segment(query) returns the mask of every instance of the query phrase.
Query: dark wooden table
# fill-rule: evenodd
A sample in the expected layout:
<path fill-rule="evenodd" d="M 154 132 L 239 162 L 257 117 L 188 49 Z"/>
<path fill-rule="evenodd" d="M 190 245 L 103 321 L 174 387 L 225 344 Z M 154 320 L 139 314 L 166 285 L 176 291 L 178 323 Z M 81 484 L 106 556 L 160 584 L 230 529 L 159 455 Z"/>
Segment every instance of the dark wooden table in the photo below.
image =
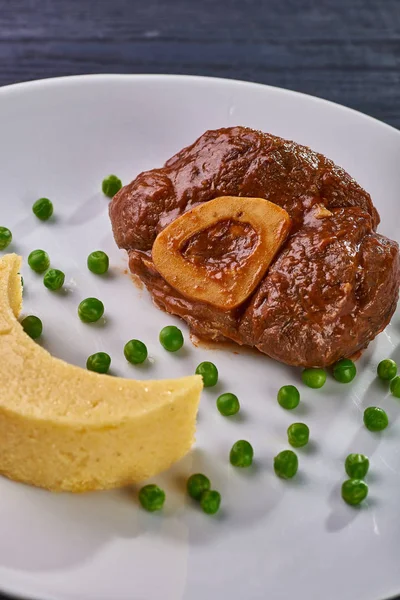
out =
<path fill-rule="evenodd" d="M 165 73 L 198 74 L 249 80 L 297 90 L 335 101 L 359 110 L 400 128 L 400 0 L 41 0 L 0 0 L 0 85 L 33 79 L 65 75 L 89 73 Z"/>
<path fill-rule="evenodd" d="M 0 85 L 37 78 L 84 73 L 168 73 L 199 74 L 257 81 L 309 93 L 350 106 L 400 128 L 400 0 L 0 0 Z"/>

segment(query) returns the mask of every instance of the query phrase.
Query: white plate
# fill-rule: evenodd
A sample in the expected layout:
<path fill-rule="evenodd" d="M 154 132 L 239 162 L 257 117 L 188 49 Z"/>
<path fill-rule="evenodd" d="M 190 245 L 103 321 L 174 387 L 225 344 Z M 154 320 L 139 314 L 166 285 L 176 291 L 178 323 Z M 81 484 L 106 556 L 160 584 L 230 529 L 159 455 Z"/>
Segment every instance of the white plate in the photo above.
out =
<path fill-rule="evenodd" d="M 322 390 L 309 390 L 300 383 L 299 372 L 258 355 L 192 347 L 185 325 L 186 347 L 180 355 L 170 355 L 158 344 L 158 332 L 164 325 L 178 321 L 154 308 L 147 294 L 138 290 L 124 273 L 126 258 L 114 245 L 108 218 L 108 201 L 99 190 L 104 176 L 116 172 L 126 184 L 142 170 L 161 165 L 171 154 L 191 142 L 206 129 L 241 124 L 267 131 L 311 146 L 347 169 L 371 194 L 382 216 L 381 233 L 399 239 L 400 133 L 361 114 L 327 102 L 288 91 L 234 81 L 172 76 L 95 76 L 42 81 L 0 89 L 0 122 L 1 224 L 11 228 L 15 239 L 10 249 L 25 256 L 38 246 L 49 251 L 53 265 L 66 271 L 68 294 L 55 296 L 43 287 L 42 278 L 23 267 L 26 289 L 24 313 L 39 314 L 45 326 L 44 344 L 53 354 L 83 367 L 90 353 L 103 349 L 112 355 L 114 373 L 136 378 L 161 378 L 192 373 L 200 360 L 213 360 L 221 371 L 218 388 L 204 391 L 200 410 L 197 445 L 191 455 L 155 481 L 165 488 L 168 498 L 163 514 L 150 515 L 139 509 L 133 493 L 118 491 L 81 495 L 55 495 L 1 479 L 0 484 L 0 586 L 3 590 L 42 600 L 201 600 L 212 598 L 236 600 L 276 599 L 377 600 L 400 592 L 399 548 L 400 528 L 400 405 L 375 378 L 376 363 L 387 355 L 399 359 L 399 315 L 361 358 L 358 378 L 347 387 L 330 380 Z M 340 499 L 340 485 L 345 477 L 343 462 L 348 452 L 364 452 L 371 458 L 369 501 L 359 510 L 350 508 Z M 300 468 L 297 478 L 289 483 L 276 479 L 272 467 L 272 457 L 287 446 L 286 429 L 294 420 L 305 420 L 311 428 L 312 444 L 299 452 Z M 195 470 L 207 473 L 223 497 L 223 509 L 216 519 L 204 515 L 184 496 L 181 481 Z M 106 307 L 106 325 L 92 327 L 81 323 L 75 314 L 79 300 L 91 295 L 102 298 Z M 256 468 L 240 472 L 229 465 L 228 454 L 233 441 L 244 438 L 254 444 Z M 385 407 L 392 423 L 382 435 L 373 435 L 362 427 L 362 409 L 371 404 Z M 133 337 L 144 340 L 152 358 L 146 367 L 136 368 L 124 362 L 123 343 Z M 243 406 L 242 418 L 221 418 L 215 407 L 215 397 L 224 390 L 237 393 Z M 86 256 L 94 249 L 104 249 L 111 257 L 112 276 L 100 279 L 86 270 Z M 289 382 L 299 386 L 304 401 L 293 413 L 281 409 L 275 400 L 278 387 Z M 55 222 L 39 223 L 31 213 L 32 203 L 43 195 L 55 202 Z"/>

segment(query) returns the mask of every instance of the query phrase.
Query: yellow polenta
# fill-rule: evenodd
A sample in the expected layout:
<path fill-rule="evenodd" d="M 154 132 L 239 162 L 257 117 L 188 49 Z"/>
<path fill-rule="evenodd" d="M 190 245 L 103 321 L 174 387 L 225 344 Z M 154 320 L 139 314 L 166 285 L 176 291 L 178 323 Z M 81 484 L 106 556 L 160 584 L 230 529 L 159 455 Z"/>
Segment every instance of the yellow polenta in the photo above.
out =
<path fill-rule="evenodd" d="M 155 381 L 138 381 L 97 374 L 71 365 L 53 357 L 25 334 L 17 319 L 22 305 L 22 292 L 19 273 L 21 258 L 11 253 L 0 259 L 0 473 L 16 480 L 53 490 L 68 490 L 76 492 L 122 486 L 146 479 L 164 470 L 187 453 L 194 440 L 196 417 L 203 382 L 200 376 L 191 376 L 179 379 Z"/>

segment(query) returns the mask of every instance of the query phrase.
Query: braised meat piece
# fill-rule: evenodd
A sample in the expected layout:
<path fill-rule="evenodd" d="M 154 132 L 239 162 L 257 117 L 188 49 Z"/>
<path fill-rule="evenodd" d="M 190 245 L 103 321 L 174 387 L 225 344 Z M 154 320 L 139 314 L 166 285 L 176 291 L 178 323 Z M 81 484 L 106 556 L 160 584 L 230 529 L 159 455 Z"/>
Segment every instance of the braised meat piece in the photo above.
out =
<path fill-rule="evenodd" d="M 288 364 L 306 366 L 327 366 L 342 357 L 349 357 L 363 349 L 389 322 L 397 304 L 399 285 L 399 255 L 397 243 L 375 233 L 380 218 L 369 195 L 342 169 L 320 154 L 293 142 L 242 127 L 208 131 L 193 144 L 170 159 L 163 168 L 142 173 L 115 196 L 110 206 L 110 213 L 116 244 L 128 251 L 130 268 L 145 283 L 158 307 L 183 318 L 198 337 L 215 341 L 228 340 L 255 347 L 265 354 Z M 165 280 L 155 268 L 151 251 L 157 235 L 187 211 L 221 196 L 264 198 L 286 210 L 291 220 L 290 233 L 255 290 L 241 305 L 232 310 L 225 310 L 182 294 Z M 212 265 L 214 277 L 219 265 L 240 264 L 235 252 L 251 252 L 254 245 L 254 229 L 227 220 L 193 236 L 181 250 L 187 260 Z"/>

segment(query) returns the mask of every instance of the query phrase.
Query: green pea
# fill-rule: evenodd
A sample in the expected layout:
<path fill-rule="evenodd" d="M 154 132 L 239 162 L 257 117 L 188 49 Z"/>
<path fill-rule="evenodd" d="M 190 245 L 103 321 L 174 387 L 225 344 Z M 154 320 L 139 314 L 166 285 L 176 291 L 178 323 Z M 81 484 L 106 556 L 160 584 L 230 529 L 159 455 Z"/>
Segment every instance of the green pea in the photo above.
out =
<path fill-rule="evenodd" d="M 12 240 L 12 234 L 10 230 L 8 228 L 4 227 L 0 227 L 0 250 L 4 250 L 11 244 Z"/>
<path fill-rule="evenodd" d="M 144 509 L 150 512 L 158 511 L 162 509 L 165 502 L 165 492 L 156 485 L 154 484 L 149 484 L 141 488 L 139 492 L 139 499 L 140 503 Z"/>
<path fill-rule="evenodd" d="M 217 513 L 220 507 L 221 501 L 221 497 L 220 493 L 214 490 L 208 490 L 203 492 L 200 500 L 200 504 L 204 512 L 208 514 L 212 515 Z"/>
<path fill-rule="evenodd" d="M 126 360 L 132 364 L 140 364 L 146 360 L 148 353 L 146 345 L 139 340 L 133 339 L 126 343 L 124 349 L 124 353 Z"/>
<path fill-rule="evenodd" d="M 327 375 L 325 370 L 321 368 L 308 368 L 303 370 L 302 375 L 302 380 L 304 384 L 311 388 L 317 389 L 322 387 L 325 384 Z"/>
<path fill-rule="evenodd" d="M 244 440 L 238 440 L 232 447 L 230 454 L 230 462 L 233 466 L 245 468 L 251 466 L 253 459 L 254 453 L 253 449 L 251 445 L 248 441 Z"/>
<path fill-rule="evenodd" d="M 391 359 L 383 359 L 378 365 L 377 370 L 377 374 L 380 379 L 385 380 L 391 380 L 396 376 L 397 372 L 397 365 L 395 361 Z"/>
<path fill-rule="evenodd" d="M 41 220 L 44 221 L 48 220 L 52 215 L 53 213 L 53 205 L 51 201 L 47 198 L 39 198 L 33 205 L 32 210 L 36 217 Z"/>
<path fill-rule="evenodd" d="M 195 373 L 202 376 L 203 382 L 204 387 L 211 387 L 216 385 L 218 381 L 218 371 L 216 366 L 211 362 L 206 361 L 199 364 L 196 369 Z"/>
<path fill-rule="evenodd" d="M 103 352 L 98 352 L 88 357 L 87 361 L 86 366 L 88 370 L 103 374 L 108 373 L 111 363 L 111 357 L 107 353 Z"/>
<path fill-rule="evenodd" d="M 182 348 L 184 341 L 183 335 L 181 331 L 178 327 L 174 326 L 165 326 L 161 331 L 159 335 L 159 340 L 161 344 L 167 351 L 171 352 L 175 352 Z"/>
<path fill-rule="evenodd" d="M 296 474 L 298 470 L 298 458 L 296 454 L 291 450 L 284 450 L 277 455 L 274 459 L 274 470 L 277 476 L 284 479 L 288 479 L 293 478 Z"/>
<path fill-rule="evenodd" d="M 50 260 L 49 255 L 44 251 L 39 249 L 31 252 L 28 257 L 28 264 L 33 271 L 40 274 L 44 272 L 49 268 L 50 264 Z"/>
<path fill-rule="evenodd" d="M 113 198 L 116 193 L 122 188 L 122 182 L 117 176 L 112 174 L 105 178 L 102 182 L 102 190 L 105 195 L 110 198 Z"/>
<path fill-rule="evenodd" d="M 309 438 L 310 433 L 309 428 L 306 424 L 302 423 L 294 423 L 288 427 L 287 433 L 289 444 L 294 447 L 302 447 L 308 444 Z"/>
<path fill-rule="evenodd" d="M 238 413 L 240 409 L 240 404 L 237 396 L 231 393 L 224 393 L 218 397 L 216 402 L 219 412 L 224 416 L 230 416 L 234 415 Z"/>
<path fill-rule="evenodd" d="M 369 431 L 376 432 L 384 430 L 388 426 L 389 422 L 388 417 L 385 411 L 378 407 L 369 407 L 365 409 L 364 414 L 363 420 L 365 425 Z"/>
<path fill-rule="evenodd" d="M 278 402 L 284 409 L 291 410 L 297 407 L 300 401 L 300 394 L 298 390 L 295 386 L 291 385 L 285 385 L 279 389 L 277 397 Z"/>
<path fill-rule="evenodd" d="M 359 479 L 350 479 L 343 482 L 341 492 L 343 500 L 348 504 L 353 506 L 359 504 L 367 497 L 368 493 L 368 488 L 367 484 L 363 481 Z"/>
<path fill-rule="evenodd" d="M 344 383 L 349 383 L 355 378 L 356 374 L 356 367 L 353 361 L 349 359 L 340 359 L 333 367 L 333 375 L 335 379 L 339 382 Z"/>
<path fill-rule="evenodd" d="M 196 500 L 200 500 L 203 493 L 204 492 L 209 490 L 211 485 L 210 481 L 205 475 L 198 473 L 199 474 L 194 474 L 189 477 L 187 481 L 187 492 L 192 498 Z"/>
<path fill-rule="evenodd" d="M 390 388 L 391 394 L 397 398 L 400 398 L 400 376 L 395 376 L 390 383 Z"/>
<path fill-rule="evenodd" d="M 31 315 L 24 318 L 21 324 L 24 330 L 32 339 L 36 339 L 40 337 L 42 333 L 43 329 L 42 321 L 36 316 Z"/>
<path fill-rule="evenodd" d="M 87 263 L 88 268 L 92 273 L 101 275 L 106 273 L 109 268 L 109 259 L 106 253 L 102 251 L 94 251 L 88 256 Z"/>
<path fill-rule="evenodd" d="M 59 290 L 63 286 L 65 279 L 65 275 L 62 271 L 55 269 L 49 269 L 45 275 L 43 282 L 46 288 L 52 291 Z"/>
<path fill-rule="evenodd" d="M 364 479 L 368 472 L 369 468 L 369 459 L 365 455 L 361 454 L 349 454 L 346 459 L 345 464 L 345 469 L 348 476 L 352 479 Z"/>
<path fill-rule="evenodd" d="M 87 298 L 80 303 L 78 309 L 78 315 L 82 322 L 87 323 L 92 323 L 97 321 L 103 316 L 104 312 L 104 307 L 103 303 L 99 300 L 95 298 Z"/>

